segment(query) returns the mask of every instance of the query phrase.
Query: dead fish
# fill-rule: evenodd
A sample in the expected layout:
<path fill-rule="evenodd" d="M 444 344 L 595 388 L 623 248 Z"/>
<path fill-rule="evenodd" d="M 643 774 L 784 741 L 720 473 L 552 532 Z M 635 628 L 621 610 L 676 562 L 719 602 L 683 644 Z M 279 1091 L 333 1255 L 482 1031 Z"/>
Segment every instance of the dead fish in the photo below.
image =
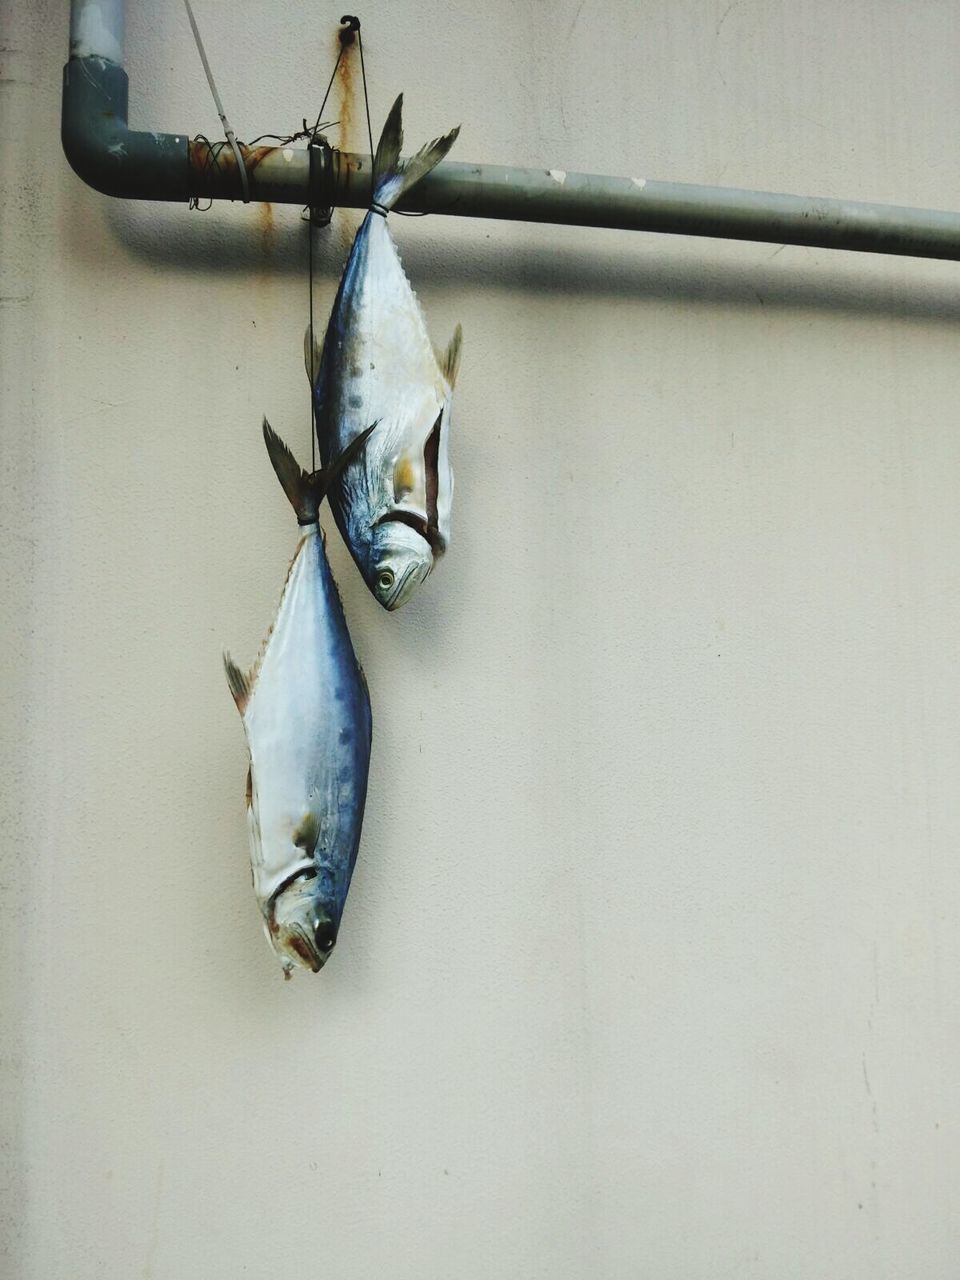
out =
<path fill-rule="evenodd" d="M 459 324 L 447 349 L 438 353 L 430 342 L 420 304 L 405 274 L 387 223 L 387 211 L 446 155 L 459 133 L 459 128 L 429 143 L 411 159 L 400 161 L 402 94 L 388 116 L 375 156 L 372 204 L 355 237 L 320 351 L 308 327 L 304 357 L 315 399 L 317 435 L 322 462 L 327 466 L 375 419 L 379 424 L 365 451 L 342 470 L 329 495 L 336 522 L 370 590 L 384 607 L 393 610 L 410 598 L 449 545 L 453 480 L 448 447 L 451 399 L 459 368 L 462 334 Z"/>
<path fill-rule="evenodd" d="M 304 472 L 264 418 L 263 433 L 272 465 L 297 515 L 301 533 L 276 616 L 254 668 L 246 675 L 224 654 L 228 682 L 242 718 L 250 756 L 247 786 L 247 810 L 254 889 L 269 940 L 288 978 L 295 964 L 318 972 L 334 948 L 359 846 L 367 786 L 372 733 L 371 707 L 365 680 L 354 652 L 318 522 L 318 510 L 330 474 Z M 361 447 L 369 432 L 357 438 Z"/>

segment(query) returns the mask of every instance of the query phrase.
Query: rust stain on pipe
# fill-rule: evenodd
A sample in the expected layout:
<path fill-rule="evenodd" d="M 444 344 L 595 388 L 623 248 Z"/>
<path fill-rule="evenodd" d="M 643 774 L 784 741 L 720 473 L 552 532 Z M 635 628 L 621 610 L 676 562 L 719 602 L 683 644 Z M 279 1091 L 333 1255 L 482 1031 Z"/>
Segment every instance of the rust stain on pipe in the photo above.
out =
<path fill-rule="evenodd" d="M 217 186 L 217 194 L 235 194 L 234 187 L 239 191 L 239 176 L 236 158 L 230 145 L 225 141 L 210 142 L 202 137 L 188 140 L 188 158 L 192 172 L 198 179 Z M 238 144 L 251 185 L 251 195 L 256 191 L 256 170 L 266 157 L 281 149 L 275 146 L 264 146 L 250 147 L 242 142 Z M 219 189 L 223 179 L 223 190 Z"/>

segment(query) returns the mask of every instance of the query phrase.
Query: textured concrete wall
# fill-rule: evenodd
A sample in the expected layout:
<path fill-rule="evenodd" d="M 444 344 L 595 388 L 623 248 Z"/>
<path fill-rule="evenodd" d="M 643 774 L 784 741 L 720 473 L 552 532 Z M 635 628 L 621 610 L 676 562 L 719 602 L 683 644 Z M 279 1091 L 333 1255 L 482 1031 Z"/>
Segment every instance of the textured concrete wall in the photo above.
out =
<path fill-rule="evenodd" d="M 462 319 L 466 338 L 455 425 L 455 542 L 419 599 L 395 617 L 381 614 L 331 532 L 332 558 L 374 701 L 375 750 L 361 857 L 335 958 L 323 973 L 285 983 L 262 937 L 250 886 L 243 807 L 245 743 L 219 664 L 222 644 L 251 659 L 271 619 L 296 532 L 258 437 L 263 411 L 303 454 L 310 440 L 299 344 L 306 315 L 305 235 L 296 210 L 123 205 L 86 189 L 65 166 L 57 135 L 66 5 L 6 6 L 2 61 L 2 714 L 3 1233 L 0 1274 L 25 1279 L 315 1277 L 718 1280 L 723 1277 L 955 1278 L 960 1267 L 958 1106 L 960 915 L 960 267 L 807 250 L 434 218 L 392 226 L 438 342 Z M 411 145 L 462 119 L 456 157 L 960 208 L 956 7 L 779 0 L 449 4 L 403 0 L 363 12 L 376 124 L 403 88 Z M 341 8 L 196 0 L 227 110 L 241 136 L 291 128 L 318 106 Z M 181 8 L 131 2 L 128 39 L 134 125 L 217 134 L 217 123 Z M 319 240 L 318 311 L 326 314 L 356 217 L 342 214 Z"/>

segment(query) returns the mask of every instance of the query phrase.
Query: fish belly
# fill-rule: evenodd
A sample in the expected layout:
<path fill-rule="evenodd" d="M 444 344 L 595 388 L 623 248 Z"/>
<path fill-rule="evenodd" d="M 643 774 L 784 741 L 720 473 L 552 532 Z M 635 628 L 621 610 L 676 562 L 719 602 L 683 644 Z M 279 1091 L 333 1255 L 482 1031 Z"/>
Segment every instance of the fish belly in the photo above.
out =
<path fill-rule="evenodd" d="M 325 340 L 320 378 L 326 441 L 320 441 L 325 465 L 374 421 L 380 424 L 369 441 L 368 451 L 395 453 L 418 438 L 425 440 L 450 390 L 437 362 L 418 300 L 407 278 L 385 219 L 369 213 L 355 240 Z"/>
<path fill-rule="evenodd" d="M 252 855 L 255 892 L 264 911 L 277 890 L 299 872 L 317 873 L 339 919 L 359 842 L 369 765 L 370 707 L 323 547 L 315 531 L 301 542 L 244 716 L 252 773 Z"/>

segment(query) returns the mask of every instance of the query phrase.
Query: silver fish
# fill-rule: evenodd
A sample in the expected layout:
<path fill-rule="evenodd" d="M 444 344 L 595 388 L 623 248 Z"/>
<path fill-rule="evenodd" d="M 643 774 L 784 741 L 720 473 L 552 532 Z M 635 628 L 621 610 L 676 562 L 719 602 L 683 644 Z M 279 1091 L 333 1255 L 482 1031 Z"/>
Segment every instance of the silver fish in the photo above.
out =
<path fill-rule="evenodd" d="M 446 351 L 437 353 L 431 344 L 419 302 L 405 274 L 387 224 L 387 212 L 445 156 L 458 135 L 459 127 L 428 144 L 411 159 L 400 161 L 402 94 L 388 116 L 374 159 L 373 200 L 353 243 L 320 352 L 308 327 L 304 360 L 314 393 L 316 425 L 321 460 L 328 466 L 372 421 L 378 425 L 365 450 L 343 469 L 328 494 L 336 522 L 370 590 L 384 607 L 393 610 L 410 598 L 449 545 L 453 480 L 448 447 L 451 399 L 459 368 L 462 334 L 459 324 Z"/>
<path fill-rule="evenodd" d="M 242 718 L 250 756 L 247 784 L 247 809 L 254 888 L 268 938 L 288 978 L 295 964 L 318 972 L 333 951 L 358 850 L 367 786 L 372 731 L 371 710 L 366 684 L 354 652 L 318 523 L 318 509 L 328 477 L 322 473 L 306 474 L 264 418 L 263 433 L 272 464 L 299 520 L 300 536 L 275 619 L 252 671 L 244 675 L 225 653 L 227 679 Z"/>

